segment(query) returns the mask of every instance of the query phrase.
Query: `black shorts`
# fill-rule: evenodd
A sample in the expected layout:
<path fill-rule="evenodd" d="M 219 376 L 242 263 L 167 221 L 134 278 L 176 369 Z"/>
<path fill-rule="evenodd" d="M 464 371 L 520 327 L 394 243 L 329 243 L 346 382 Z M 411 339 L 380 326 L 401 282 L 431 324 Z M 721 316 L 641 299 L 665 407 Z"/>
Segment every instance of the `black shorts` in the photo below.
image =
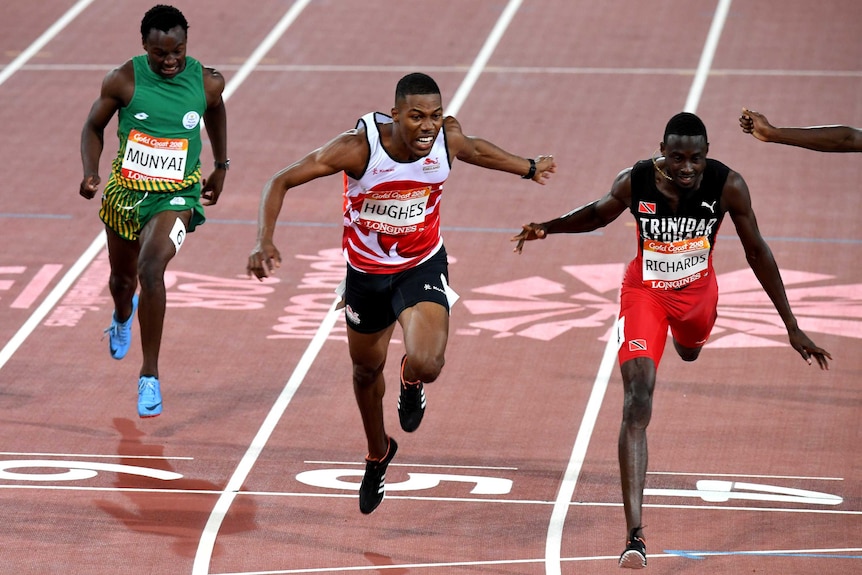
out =
<path fill-rule="evenodd" d="M 349 266 L 347 268 L 345 291 L 345 314 L 348 325 L 357 332 L 369 334 L 384 330 L 395 322 L 404 309 L 426 301 L 438 303 L 450 311 L 447 295 L 448 285 L 448 262 L 445 248 L 441 246 L 440 250 L 428 260 L 409 270 L 392 274 L 371 274 L 360 272 Z"/>

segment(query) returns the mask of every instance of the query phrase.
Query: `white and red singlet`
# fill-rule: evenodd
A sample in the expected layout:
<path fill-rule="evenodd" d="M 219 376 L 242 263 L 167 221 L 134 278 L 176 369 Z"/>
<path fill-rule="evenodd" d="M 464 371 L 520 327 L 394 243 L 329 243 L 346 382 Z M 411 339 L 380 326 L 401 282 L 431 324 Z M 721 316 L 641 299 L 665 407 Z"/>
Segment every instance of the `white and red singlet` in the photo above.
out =
<path fill-rule="evenodd" d="M 382 145 L 378 124 L 392 123 L 392 117 L 378 112 L 363 115 L 356 127 L 364 126 L 370 150 L 369 160 L 364 172 L 355 179 L 345 173 L 343 212 L 344 231 L 342 245 L 346 260 L 354 269 L 373 274 L 391 274 L 410 269 L 434 255 L 443 244 L 440 228 L 439 208 L 443 186 L 451 169 L 446 145 L 445 132 L 441 128 L 428 155 L 412 162 L 400 162 L 393 159 Z"/>

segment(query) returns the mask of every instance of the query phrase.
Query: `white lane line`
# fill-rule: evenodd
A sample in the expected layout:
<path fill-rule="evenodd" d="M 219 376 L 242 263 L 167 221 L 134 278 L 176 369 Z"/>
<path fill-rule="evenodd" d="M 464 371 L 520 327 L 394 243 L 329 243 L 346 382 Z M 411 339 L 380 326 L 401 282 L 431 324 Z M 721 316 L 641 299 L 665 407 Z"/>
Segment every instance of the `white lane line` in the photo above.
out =
<path fill-rule="evenodd" d="M 128 459 L 142 459 L 165 460 L 193 460 L 193 457 L 175 456 L 134 455 L 112 454 L 87 454 L 65 453 L 24 452 L 0 452 L 0 456 L 14 456 L 18 457 L 22 456 L 33 457 L 33 456 L 42 457 L 75 458 L 83 457 L 87 458 Z"/>
<path fill-rule="evenodd" d="M 7 343 L 0 352 L 0 370 L 5 364 L 35 329 L 68 290 L 96 256 L 104 247 L 106 243 L 105 231 L 101 231 L 86 250 L 67 272 L 54 288 Z"/>
<path fill-rule="evenodd" d="M 273 46 L 293 23 L 296 19 L 312 0 L 297 0 L 256 49 L 240 68 L 237 73 L 226 87 L 223 93 L 223 99 L 227 100 L 236 90 L 254 69 Z"/>
<path fill-rule="evenodd" d="M 541 563 L 542 559 L 528 558 L 512 559 L 427 563 L 374 565 L 326 567 L 299 569 L 257 571 L 225 572 L 217 575 L 283 575 L 321 573 L 369 572 L 379 572 L 407 570 L 425 571 L 432 574 L 443 568 L 524 565 Z M 751 556 L 814 556 L 818 558 L 857 559 L 862 548 L 826 548 L 822 549 L 769 550 L 757 551 L 668 551 L 661 553 L 648 553 L 648 559 L 683 559 L 696 560 L 714 556 L 742 555 Z M 600 556 L 568 557 L 563 560 L 568 563 L 603 562 L 616 559 L 615 556 Z"/>
<path fill-rule="evenodd" d="M 551 515 L 546 539 L 545 556 L 545 574 L 561 575 L 561 555 L 562 537 L 565 521 L 583 464 L 591 437 L 617 357 L 616 322 L 611 328 L 598 372 L 576 437 L 571 456 L 559 488 Z"/>
<path fill-rule="evenodd" d="M 336 309 L 339 299 L 335 298 L 326 316 L 299 361 L 287 383 L 271 409 L 242 459 L 230 479 L 224 491 L 217 501 L 204 528 L 195 556 L 192 575 L 207 575 L 218 531 L 229 509 L 277 424 L 315 359 L 339 315 Z"/>
<path fill-rule="evenodd" d="M 496 47 L 515 15 L 521 4 L 521 0 L 510 0 L 489 35 L 461 84 L 445 109 L 447 115 L 456 116 L 485 67 Z"/>
<path fill-rule="evenodd" d="M 92 0 L 80 0 L 74 5 L 38 38 L 11 62 L 0 71 L 0 86 L 18 70 L 60 32 L 90 4 L 94 1 Z"/>
<path fill-rule="evenodd" d="M 704 87 L 709 75 L 714 56 L 731 4 L 731 0 L 720 0 L 715 12 L 713 19 L 694 79 L 683 111 L 694 113 L 698 106 Z"/>
<path fill-rule="evenodd" d="M 433 468 L 456 469 L 469 469 L 492 470 L 515 471 L 520 469 L 516 467 L 496 466 L 449 465 L 451 464 L 426 464 L 404 463 L 391 463 L 390 466 L 395 467 L 399 466 L 415 468 Z M 361 466 L 365 466 L 364 462 L 348 461 L 318 461 L 310 460 L 302 462 L 306 464 Z"/>
<path fill-rule="evenodd" d="M 694 76 L 697 71 L 693 68 L 657 68 L 641 67 L 625 68 L 542 66 L 531 67 L 490 65 L 485 67 L 484 71 L 497 74 L 576 75 L 645 75 Z M 277 73 L 304 72 L 339 73 L 343 72 L 358 73 L 407 73 L 415 71 L 416 66 L 390 65 L 318 65 L 296 64 L 260 64 L 254 69 L 255 73 Z M 862 71 L 856 70 L 757 69 L 724 69 L 714 68 L 709 71 L 709 76 L 752 76 L 857 78 L 862 77 Z M 29 64 L 22 67 L 23 71 L 75 71 L 86 72 L 95 71 L 106 73 L 112 68 L 109 64 Z M 464 65 L 438 66 L 423 66 L 422 70 L 427 73 L 455 73 L 468 71 L 468 67 Z M 222 72 L 240 70 L 244 65 L 225 63 L 208 63 Z"/>
<path fill-rule="evenodd" d="M 829 508 L 775 507 L 705 504 L 644 504 L 644 509 L 671 509 L 681 511 L 722 511 L 761 514 L 826 515 L 846 517 L 862 517 L 862 511 Z M 108 486 L 104 487 L 54 484 L 50 485 L 36 484 L 32 482 L 25 483 L 15 479 L 16 483 L 0 484 L 0 491 L 33 490 L 84 492 L 139 493 L 139 492 L 170 495 L 178 493 L 209 495 L 221 495 L 226 491 L 218 489 L 207 489 L 163 488 L 159 487 L 143 488 Z M 453 497 L 387 494 L 387 500 L 391 500 L 490 505 L 551 507 L 556 501 L 467 497 Z M 264 498 L 348 499 L 352 501 L 356 499 L 356 493 L 325 493 L 241 490 L 235 493 L 236 497 L 243 496 Z M 613 508 L 622 509 L 622 503 L 572 502 L 571 507 L 598 508 Z M 172 480 L 181 482 L 182 478 Z"/>
<path fill-rule="evenodd" d="M 833 481 L 843 481 L 845 478 L 837 477 L 803 476 L 769 475 L 753 474 L 729 473 L 709 473 L 687 472 L 674 472 L 648 471 L 648 475 L 686 476 L 711 477 L 733 477 L 746 478 L 769 479 L 796 480 Z"/>
<path fill-rule="evenodd" d="M 575 442 L 567 468 L 560 486 L 549 524 L 546 546 L 545 575 L 561 575 L 561 556 L 562 534 L 566 517 L 577 483 L 591 436 L 616 358 L 616 345 L 615 328 L 612 327 L 595 382 Z M 713 20 L 687 100 L 685 111 L 694 113 L 698 105 L 730 6 L 732 0 L 719 0 Z"/>

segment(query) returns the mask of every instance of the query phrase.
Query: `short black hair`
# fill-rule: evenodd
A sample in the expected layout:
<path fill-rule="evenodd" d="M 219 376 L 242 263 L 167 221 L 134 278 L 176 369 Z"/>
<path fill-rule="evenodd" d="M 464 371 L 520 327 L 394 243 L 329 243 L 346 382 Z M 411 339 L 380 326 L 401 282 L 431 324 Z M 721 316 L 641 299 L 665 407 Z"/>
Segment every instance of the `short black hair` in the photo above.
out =
<path fill-rule="evenodd" d="M 692 113 L 686 112 L 682 112 L 673 116 L 666 125 L 663 140 L 666 144 L 669 135 L 688 136 L 703 136 L 704 140 L 708 142 L 706 127 L 700 118 Z"/>
<path fill-rule="evenodd" d="M 146 12 L 141 22 L 141 31 L 142 39 L 145 43 L 152 29 L 156 29 L 166 33 L 175 27 L 180 26 L 186 34 L 188 30 L 188 22 L 180 10 L 172 6 L 159 4 L 154 6 Z"/>
<path fill-rule="evenodd" d="M 436 82 L 428 75 L 421 73 L 411 73 L 401 78 L 396 86 L 395 99 L 396 103 L 410 95 L 440 95 L 440 90 Z"/>

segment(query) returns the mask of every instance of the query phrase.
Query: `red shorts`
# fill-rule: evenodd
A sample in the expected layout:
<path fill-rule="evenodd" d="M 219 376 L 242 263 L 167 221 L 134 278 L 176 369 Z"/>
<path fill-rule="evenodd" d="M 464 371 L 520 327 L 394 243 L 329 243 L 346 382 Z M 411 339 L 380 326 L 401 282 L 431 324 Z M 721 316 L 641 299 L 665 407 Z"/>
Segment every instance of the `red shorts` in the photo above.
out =
<path fill-rule="evenodd" d="M 628 272 L 622 286 L 620 314 L 617 327 L 618 357 L 620 365 L 635 357 L 651 357 L 658 368 L 665 346 L 669 327 L 674 339 L 683 347 L 698 348 L 706 343 L 717 317 L 718 288 L 714 270 L 710 269 L 705 277 L 680 290 L 660 290 L 645 287 L 638 279 L 630 278 Z"/>

